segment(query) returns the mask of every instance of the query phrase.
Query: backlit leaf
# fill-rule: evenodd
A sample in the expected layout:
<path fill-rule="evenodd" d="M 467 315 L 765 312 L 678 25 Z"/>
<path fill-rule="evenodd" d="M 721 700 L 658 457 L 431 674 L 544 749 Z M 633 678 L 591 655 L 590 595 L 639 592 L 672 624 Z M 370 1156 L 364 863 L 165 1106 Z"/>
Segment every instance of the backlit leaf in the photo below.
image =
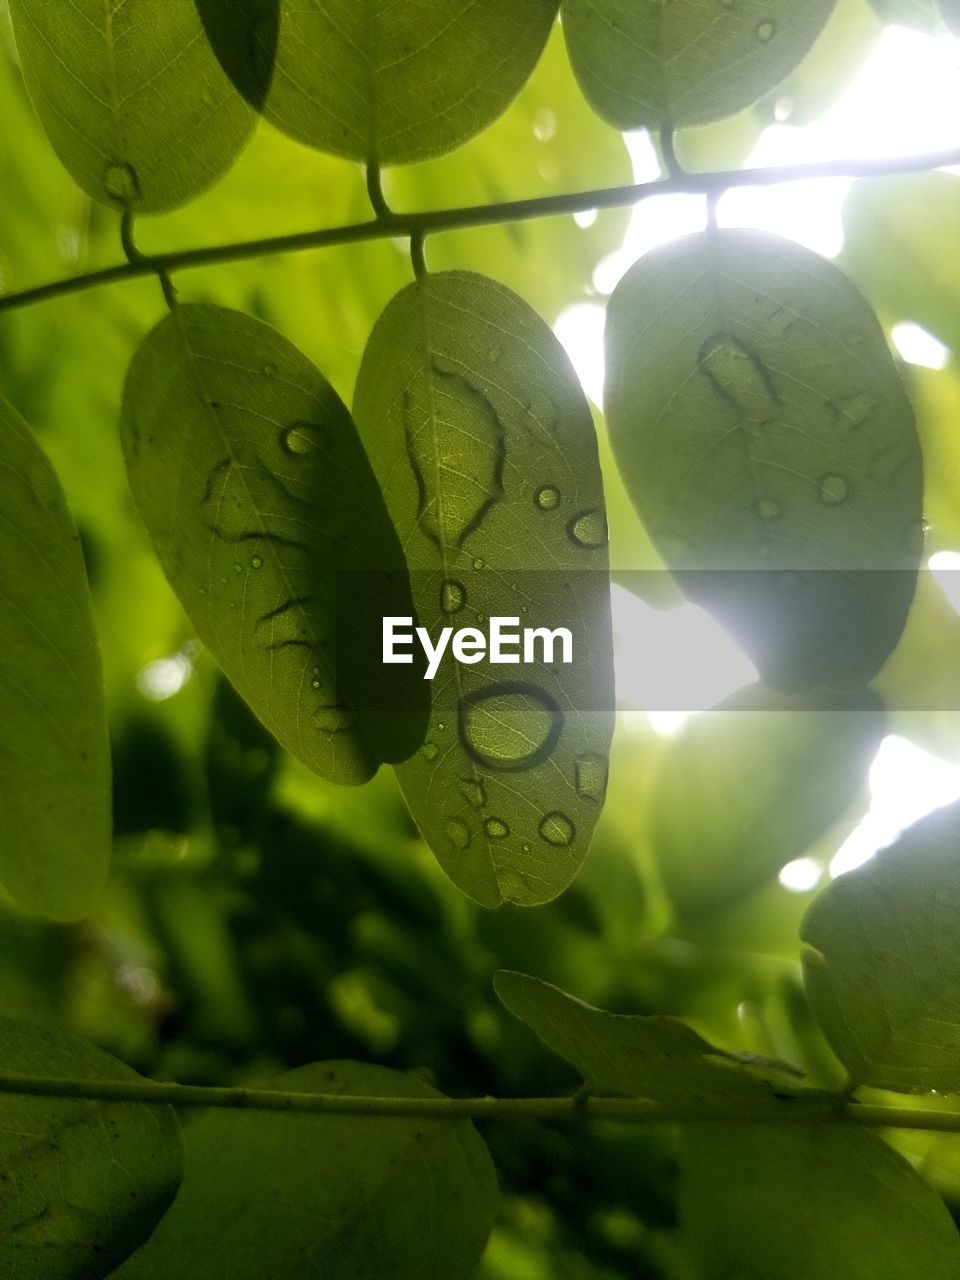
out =
<path fill-rule="evenodd" d="M 3 1094 L 0 1100 L 0 1273 L 15 1280 L 99 1280 L 142 1244 L 172 1202 L 180 1182 L 182 1153 L 179 1123 L 171 1107 Z M 137 1074 L 112 1057 L 77 1038 L 33 1024 L 0 1018 L 0 1072 L 73 1080 L 136 1081 Z"/>
<path fill-rule="evenodd" d="M 198 632 L 239 692 L 280 742 L 319 774 L 342 783 L 364 782 L 383 759 L 402 760 L 422 741 L 428 701 L 420 670 L 380 665 L 380 614 L 410 612 L 409 586 L 399 544 L 347 409 L 315 367 L 269 326 L 223 307 L 179 306 L 147 335 L 131 365 L 124 394 L 123 443 L 135 498 L 165 571 Z M 338 576 L 349 571 L 362 588 L 337 604 Z M 373 648 L 377 661 L 364 662 Z"/>
<path fill-rule="evenodd" d="M 158 1277 L 189 1276 L 191 1280 L 344 1280 L 389 1274 L 392 1280 L 468 1280 L 483 1252 L 497 1200 L 496 1176 L 485 1146 L 469 1121 L 457 1121 L 257 1112 L 210 1112 L 186 1131 L 186 1176 L 174 1206 L 148 1244 L 116 1273 L 116 1280 L 154 1280 Z M 394 1097 L 438 1097 L 437 1092 L 416 1078 L 375 1066 L 350 1062 L 314 1063 L 278 1077 L 269 1087 L 294 1091 Z"/>
<path fill-rule="evenodd" d="M 803 924 L 805 982 L 812 1007 L 827 1037 L 854 1082 L 903 1092 L 960 1091 L 960 1023 L 956 995 L 960 982 L 960 805 L 953 804 L 924 818 L 866 864 L 837 879 L 810 907 Z"/>
<path fill-rule="evenodd" d="M 571 882 L 585 856 L 605 794 L 613 696 L 606 530 L 596 439 L 590 412 L 565 353 L 543 321 L 507 288 L 476 274 L 452 272 L 433 275 L 399 293 L 378 321 L 364 356 L 355 397 L 355 417 L 407 555 L 418 614 L 434 640 L 443 626 L 483 628 L 491 616 L 513 617 L 524 627 L 569 628 L 573 634 L 573 662 L 509 666 L 460 664 L 448 653 L 431 685 L 431 731 L 417 756 L 397 771 L 414 818 L 448 875 L 468 894 L 489 907 L 506 900 L 526 905 L 550 901 Z"/>
<path fill-rule="evenodd" d="M 792 242 L 758 232 L 731 230 L 687 237 L 648 254 L 625 275 L 610 302 L 607 325 L 606 416 L 617 460 L 630 494 L 655 543 L 687 594 L 713 610 L 743 644 L 768 682 L 787 687 L 852 687 L 870 680 L 894 649 L 906 621 L 923 542 L 921 461 L 913 415 L 877 320 L 850 281 L 831 264 Z"/>
<path fill-rule="evenodd" d="M 960 1273 L 960 1247 L 955 1226 L 942 1200 L 902 1157 L 873 1134 L 844 1125 L 735 1125 L 689 1128 L 684 1135 L 681 1159 L 680 1221 L 706 1280 L 848 1280 L 955 1280 Z"/>
<path fill-rule="evenodd" d="M 785 864 L 801 855 L 842 813 L 863 785 L 885 729 L 882 703 L 869 691 L 835 699 L 784 696 L 756 684 L 688 723 L 680 737 L 668 747 L 652 797 L 649 827 L 662 878 L 680 917 L 709 916 L 730 907 L 773 878 Z"/>
<path fill-rule="evenodd" d="M 562 0 L 562 19 L 573 68 L 588 100 L 605 119 L 620 129 L 704 124 L 731 115 L 761 98 L 795 68 L 813 44 L 833 10 L 834 0 L 697 0 L 666 4 L 658 0 Z"/>
<path fill-rule="evenodd" d="M 270 86 L 264 94 L 263 112 L 277 127 L 313 147 L 362 161 L 392 164 L 424 159 L 452 149 L 483 129 L 505 110 L 530 75 L 544 47 L 557 11 L 557 0 L 425 0 L 416 4 L 399 4 L 381 0 L 328 0 L 323 5 L 280 0 L 278 35 L 269 21 L 254 26 L 252 38 L 259 46 L 257 65 L 270 66 L 271 44 L 276 43 Z"/>
<path fill-rule="evenodd" d="M 82 918 L 92 910 L 105 878 L 110 856 L 110 763 L 100 661 L 84 564 L 76 529 L 51 465 L 19 415 L 0 398 L 0 881 L 24 909 L 63 920 Z"/>
<path fill-rule="evenodd" d="M 42 0 L 11 0 L 11 9 L 25 81 L 53 147 L 78 183 L 97 201 L 157 213 L 188 200 L 222 176 L 249 137 L 255 117 L 221 69 L 206 37 L 193 0 L 77 0 L 52 5 Z"/>

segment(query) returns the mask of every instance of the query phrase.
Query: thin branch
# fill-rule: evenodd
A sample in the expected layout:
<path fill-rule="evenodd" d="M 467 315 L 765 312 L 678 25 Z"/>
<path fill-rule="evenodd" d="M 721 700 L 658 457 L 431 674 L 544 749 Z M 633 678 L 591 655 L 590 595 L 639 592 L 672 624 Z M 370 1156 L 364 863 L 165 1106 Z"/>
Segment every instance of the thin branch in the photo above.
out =
<path fill-rule="evenodd" d="M 478 227 L 588 211 L 632 206 L 650 197 L 665 194 L 717 195 L 734 188 L 777 185 L 801 180 L 839 178 L 867 178 L 926 171 L 960 165 L 960 148 L 930 154 L 878 160 L 854 159 L 738 170 L 678 174 L 650 182 L 535 198 L 414 213 L 391 213 L 363 223 L 151 255 L 52 282 L 0 297 L 0 313 L 75 292 L 146 275 L 393 237 L 412 237 L 470 227 Z"/>
<path fill-rule="evenodd" d="M 399 1117 L 444 1120 L 531 1118 L 556 1121 L 589 1118 L 645 1124 L 674 1123 L 847 1123 L 865 1127 L 960 1132 L 960 1112 L 864 1105 L 843 1101 L 839 1095 L 815 1093 L 784 1099 L 738 1099 L 665 1105 L 643 1099 L 572 1096 L 519 1098 L 373 1097 L 252 1088 L 192 1086 L 146 1080 L 100 1081 L 24 1076 L 4 1072 L 0 1077 L 0 1094 L 172 1106 L 176 1108 L 203 1108 L 376 1117 Z"/>

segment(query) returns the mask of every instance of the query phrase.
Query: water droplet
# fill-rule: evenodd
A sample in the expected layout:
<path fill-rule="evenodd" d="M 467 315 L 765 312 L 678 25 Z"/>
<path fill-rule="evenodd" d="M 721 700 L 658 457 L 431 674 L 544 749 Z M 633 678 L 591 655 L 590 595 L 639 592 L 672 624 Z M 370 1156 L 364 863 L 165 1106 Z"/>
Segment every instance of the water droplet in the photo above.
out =
<path fill-rule="evenodd" d="M 501 353 L 501 349 L 499 345 L 492 345 L 487 352 L 487 358 L 490 363 L 495 363 L 500 359 Z"/>
<path fill-rule="evenodd" d="M 445 723 L 442 721 L 438 721 L 437 726 L 437 730 L 441 732 L 445 729 Z"/>
<path fill-rule="evenodd" d="M 334 704 L 318 707 L 311 718 L 315 727 L 326 734 L 334 735 L 352 728 L 354 721 L 353 715 L 347 708 Z"/>
<path fill-rule="evenodd" d="M 267 377 L 275 377 L 277 373 L 277 365 L 271 362 L 269 362 L 263 365 L 262 370 L 263 375 Z"/>
<path fill-rule="evenodd" d="M 463 606 L 466 600 L 466 591 L 462 584 L 452 579 L 447 579 L 442 582 L 440 590 L 440 606 L 442 613 L 451 614 L 458 612 Z"/>
<path fill-rule="evenodd" d="M 259 570 L 263 564 L 263 559 L 259 556 L 253 556 L 251 560 L 251 567 L 255 570 Z"/>
<path fill-rule="evenodd" d="M 322 673 L 322 669 L 320 665 L 315 665 L 312 670 L 312 674 L 315 676 L 320 676 Z"/>
<path fill-rule="evenodd" d="M 478 612 L 476 615 L 477 622 L 481 624 L 485 623 L 486 619 L 486 615 L 482 613 Z"/>
<path fill-rule="evenodd" d="M 547 486 L 538 490 L 535 497 L 536 504 L 540 510 L 549 511 L 556 509 L 560 505 L 561 496 L 558 490 L 551 486 Z"/>
<path fill-rule="evenodd" d="M 473 569 L 479 571 L 485 568 L 485 560 L 476 557 L 473 561 Z"/>
<path fill-rule="evenodd" d="M 459 730 L 463 745 L 474 760 L 486 767 L 502 771 L 515 771 L 532 767 L 546 759 L 553 750 L 563 726 L 563 716 L 557 703 L 538 686 L 519 682 L 503 682 L 464 696 L 459 703 Z"/>
<path fill-rule="evenodd" d="M 420 753 L 426 760 L 431 761 L 435 760 L 439 753 L 439 749 L 436 743 L 427 740 L 420 749 Z"/>
<path fill-rule="evenodd" d="M 126 204 L 136 199 L 140 193 L 140 186 L 138 176 L 133 166 L 124 162 L 116 162 L 107 165 L 103 173 L 103 185 L 107 195 L 120 202 Z"/>
<path fill-rule="evenodd" d="M 474 779 L 461 779 L 459 783 L 460 793 L 471 806 L 478 809 L 482 808 L 486 802 L 486 794 L 483 781 Z"/>
<path fill-rule="evenodd" d="M 322 687 L 322 683 L 318 678 L 314 678 L 311 683 L 314 690 L 318 690 Z"/>
<path fill-rule="evenodd" d="M 598 804 L 603 804 L 607 782 L 607 763 L 601 756 L 589 754 L 577 759 L 574 768 L 576 792 L 581 798 Z"/>
<path fill-rule="evenodd" d="M 736 338 L 722 333 L 713 335 L 704 342 L 698 354 L 698 369 L 708 380 L 723 401 L 749 421 L 763 421 L 769 418 L 778 401 L 768 368 L 755 355 Z"/>
<path fill-rule="evenodd" d="M 592 508 L 573 517 L 567 525 L 568 532 L 573 541 L 579 546 L 586 549 L 594 549 L 605 546 L 607 541 L 607 531 L 606 522 L 603 514 L 598 508 Z"/>
<path fill-rule="evenodd" d="M 458 818 L 449 818 L 445 825 L 445 833 L 451 845 L 458 850 L 463 850 L 470 844 L 471 834 L 467 824 Z"/>
<path fill-rule="evenodd" d="M 286 427 L 281 431 L 280 438 L 281 447 L 288 453 L 297 456 L 301 456 L 311 453 L 322 445 L 324 438 L 322 427 L 301 420 Z"/>
<path fill-rule="evenodd" d="M 762 498 L 755 503 L 754 510 L 759 517 L 764 520 L 773 520 L 779 518 L 782 514 L 782 509 L 779 503 L 774 500 L 767 498 Z"/>
<path fill-rule="evenodd" d="M 240 574 L 243 570 L 243 565 L 239 562 L 234 562 L 233 568 L 235 573 Z"/>
<path fill-rule="evenodd" d="M 510 832 L 508 825 L 498 818 L 494 817 L 488 817 L 484 824 L 486 833 L 489 838 L 498 840 L 503 839 L 509 836 Z"/>
<path fill-rule="evenodd" d="M 758 40 L 762 43 L 769 43 L 775 35 L 777 29 L 775 24 L 767 19 L 759 23 L 755 29 L 755 33 Z"/>
<path fill-rule="evenodd" d="M 566 815 L 557 810 L 546 815 L 542 820 L 538 829 L 541 839 L 552 845 L 559 846 L 568 846 L 573 842 L 576 833 L 574 825 Z"/>
<path fill-rule="evenodd" d="M 865 393 L 840 398 L 833 402 L 834 423 L 837 427 L 849 430 L 859 427 L 870 418 L 876 407 L 873 397 Z"/>
<path fill-rule="evenodd" d="M 526 854 L 530 853 L 531 847 L 528 842 L 523 842 L 521 846 L 523 852 Z"/>
<path fill-rule="evenodd" d="M 844 502 L 849 495 L 849 485 L 847 480 L 840 475 L 829 473 L 821 477 L 819 484 L 819 494 L 821 501 L 827 505 L 838 505 Z"/>

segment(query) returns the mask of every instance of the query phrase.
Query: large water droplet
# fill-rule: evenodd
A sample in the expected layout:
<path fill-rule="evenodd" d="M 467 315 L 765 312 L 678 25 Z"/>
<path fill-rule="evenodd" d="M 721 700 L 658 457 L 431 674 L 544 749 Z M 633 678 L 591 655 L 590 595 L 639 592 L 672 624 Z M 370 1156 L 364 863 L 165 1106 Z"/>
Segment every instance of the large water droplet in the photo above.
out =
<path fill-rule="evenodd" d="M 484 785 L 482 781 L 473 779 L 461 779 L 459 783 L 459 791 L 466 801 L 474 808 L 481 809 L 486 801 L 486 794 Z"/>
<path fill-rule="evenodd" d="M 583 799 L 599 804 L 603 804 L 607 782 L 607 763 L 601 756 L 590 754 L 577 759 L 574 766 L 575 786 L 578 795 Z"/>
<path fill-rule="evenodd" d="M 773 520 L 779 518 L 782 514 L 782 509 L 779 503 L 774 500 L 767 498 L 762 498 L 756 502 L 754 508 L 757 515 L 764 520 Z"/>
<path fill-rule="evenodd" d="M 462 744 L 475 761 L 489 768 L 502 771 L 514 771 L 532 767 L 546 759 L 555 746 L 563 725 L 563 716 L 558 705 L 546 692 L 534 685 L 517 682 L 504 682 L 464 696 L 459 703 L 459 727 Z"/>
<path fill-rule="evenodd" d="M 606 545 L 607 539 L 607 531 L 606 522 L 603 514 L 599 509 L 593 508 L 574 516 L 568 524 L 568 531 L 573 541 L 579 546 L 585 549 L 595 549 Z"/>
<path fill-rule="evenodd" d="M 449 818 L 445 825 L 445 833 L 451 845 L 458 850 L 463 850 L 470 844 L 471 834 L 467 824 L 458 818 Z"/>
<path fill-rule="evenodd" d="M 320 731 L 330 735 L 334 735 L 352 729 L 354 722 L 354 716 L 350 710 L 340 705 L 332 704 L 318 707 L 312 717 L 313 724 Z"/>
<path fill-rule="evenodd" d="M 768 420 L 776 410 L 778 402 L 769 371 L 764 364 L 737 339 L 725 334 L 715 334 L 705 341 L 699 351 L 698 367 L 724 401 L 745 419 L 761 422 Z"/>
<path fill-rule="evenodd" d="M 281 447 L 290 455 L 301 456 L 311 453 L 322 446 L 324 439 L 324 431 L 319 425 L 302 421 L 298 421 L 287 426 L 281 431 L 280 438 Z"/>
<path fill-rule="evenodd" d="M 548 814 L 542 819 L 538 829 L 541 839 L 554 846 L 568 846 L 573 842 L 576 833 L 573 822 L 563 812 L 555 811 Z"/>
<path fill-rule="evenodd" d="M 551 486 L 546 486 L 538 490 L 535 496 L 536 505 L 540 510 L 549 511 L 556 509 L 559 505 L 561 496 L 558 490 Z"/>
<path fill-rule="evenodd" d="M 440 590 L 440 606 L 442 613 L 451 614 L 458 612 L 464 605 L 466 600 L 466 592 L 464 586 L 458 581 L 451 579 L 447 579 L 442 582 Z"/>
<path fill-rule="evenodd" d="M 509 836 L 510 832 L 508 825 L 498 818 L 494 817 L 490 817 L 486 819 L 484 826 L 486 833 L 489 838 L 497 840 L 505 838 Z"/>
<path fill-rule="evenodd" d="M 766 20 L 759 22 L 755 29 L 755 33 L 758 40 L 762 43 L 769 43 L 775 35 L 777 30 L 776 25 L 771 21 Z"/>
<path fill-rule="evenodd" d="M 137 198 L 140 193 L 140 186 L 138 176 L 133 166 L 125 162 L 116 162 L 106 165 L 103 174 L 103 185 L 107 195 L 113 199 L 125 204 L 129 203 Z"/>
<path fill-rule="evenodd" d="M 819 495 L 823 503 L 827 505 L 838 505 L 844 502 L 849 496 L 849 483 L 844 477 L 834 473 L 828 473 L 821 477 L 819 484 Z"/>

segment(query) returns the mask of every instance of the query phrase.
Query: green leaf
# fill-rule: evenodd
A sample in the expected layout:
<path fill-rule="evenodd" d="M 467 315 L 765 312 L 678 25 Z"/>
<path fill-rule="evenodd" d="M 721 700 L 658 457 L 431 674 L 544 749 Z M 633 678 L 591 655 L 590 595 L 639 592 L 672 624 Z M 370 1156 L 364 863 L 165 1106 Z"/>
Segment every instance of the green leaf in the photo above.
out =
<path fill-rule="evenodd" d="M 181 1174 L 180 1126 L 172 1107 L 3 1094 L 0 1098 L 0 1183 L 0 1272 L 17 1280 L 100 1280 L 146 1240 L 175 1197 Z M 50 1028 L 0 1018 L 0 1072 L 75 1080 L 127 1081 L 140 1079 L 130 1068 L 85 1042 Z"/>
<path fill-rule="evenodd" d="M 839 818 L 862 786 L 886 727 L 882 702 L 870 691 L 837 698 L 790 697 L 755 684 L 688 723 L 682 735 L 667 748 L 653 793 L 650 814 L 651 837 L 664 883 L 680 918 L 708 918 L 729 908 L 773 878 L 786 863 L 798 857 Z"/>
<path fill-rule="evenodd" d="M 178 1200 L 147 1246 L 116 1273 L 116 1280 L 154 1280 L 160 1276 L 189 1276 L 191 1280 L 314 1280 L 345 1280 L 389 1274 L 392 1280 L 464 1280 L 471 1275 L 485 1246 L 497 1200 L 496 1176 L 485 1146 L 469 1121 L 457 1121 L 257 1112 L 210 1112 L 186 1132 L 186 1173 Z M 350 1062 L 314 1063 L 278 1077 L 269 1087 L 294 1091 L 394 1097 L 438 1097 L 437 1092 L 416 1078 L 380 1067 Z"/>
<path fill-rule="evenodd" d="M 596 1008 L 539 979 L 502 969 L 495 975 L 494 986 L 500 1001 L 550 1049 L 580 1071 L 590 1092 L 642 1097 L 665 1103 L 684 1103 L 715 1096 L 743 1095 L 769 1097 L 771 1092 L 764 1082 L 743 1068 L 745 1063 L 758 1061 L 715 1048 L 685 1024 L 669 1017 L 615 1015 Z"/>
<path fill-rule="evenodd" d="M 556 14 L 557 0 L 447 0 L 424 0 L 416 5 L 389 3 L 385 0 L 330 0 L 322 5 L 282 0 L 272 79 L 262 110 L 278 128 L 310 146 L 361 161 L 384 164 L 407 163 L 447 152 L 485 128 L 507 108 L 531 73 L 545 45 Z"/>
<path fill-rule="evenodd" d="M 506 900 L 529 906 L 551 900 L 571 882 L 583 860 L 604 798 L 613 703 L 611 629 L 603 494 L 592 418 L 567 356 L 545 323 L 507 288 L 476 274 L 453 272 L 429 276 L 399 293 L 377 323 L 363 358 L 355 396 L 355 417 L 409 560 L 418 615 L 435 643 L 442 626 L 476 626 L 495 616 L 518 618 L 524 627 L 569 628 L 573 634 L 573 663 L 508 666 L 458 664 L 448 651 L 431 686 L 431 729 L 419 755 L 397 770 L 411 812 L 448 876 L 477 902 L 493 907 Z"/>
<path fill-rule="evenodd" d="M 11 0 L 11 10 L 25 81 L 51 143 L 65 166 L 85 191 L 100 202 L 158 213 L 192 198 L 223 175 L 246 142 L 256 117 L 223 74 L 204 33 L 194 0 L 166 0 L 160 8 L 151 0 L 79 0 L 51 5 L 42 0 Z"/>
<path fill-rule="evenodd" d="M 0 829 L 0 878 L 10 894 L 24 909 L 61 920 L 80 919 L 91 912 L 107 873 L 111 845 L 110 762 L 100 660 L 86 575 L 77 532 L 52 466 L 23 421 L 7 403 L 0 398 Z"/>
<path fill-rule="evenodd" d="M 927 32 L 934 33 L 943 30 L 938 9 L 938 0 L 869 0 L 877 14 L 885 23 L 901 25 Z"/>
<path fill-rule="evenodd" d="M 342 784 L 362 783 L 382 761 L 405 759 L 424 738 L 428 698 L 420 668 L 381 665 L 381 613 L 412 613 L 403 555 L 348 411 L 316 368 L 269 326 L 236 312 L 207 305 L 179 306 L 148 334 L 131 363 L 124 394 L 122 438 L 133 493 L 165 571 L 194 626 L 240 694 L 283 745 L 316 772 Z"/>
<path fill-rule="evenodd" d="M 809 948 L 804 954 L 804 973 L 809 999 L 828 1040 L 854 1082 L 902 1092 L 960 1092 L 960 1016 L 956 999 L 960 984 L 960 804 L 952 804 L 924 818 L 866 864 L 836 880 L 810 907 L 800 933 Z"/>
<path fill-rule="evenodd" d="M 729 1125 L 686 1129 L 682 1146 L 679 1209 L 685 1235 L 702 1268 L 703 1280 L 861 1280 L 955 1280 L 960 1273 L 960 1247 L 955 1226 L 942 1200 L 902 1157 L 873 1134 L 842 1125 Z"/>
<path fill-rule="evenodd" d="M 679 127 L 709 123 L 730 115 L 755 102 L 784 79 L 807 54 L 829 17 L 836 0 L 706 0 L 686 0 L 681 4 L 664 4 L 659 0 L 562 0 L 562 19 L 572 65 L 586 97 L 601 116 L 620 129 Z"/>
<path fill-rule="evenodd" d="M 643 257 L 618 284 L 608 310 L 606 416 L 616 457 L 631 497 L 661 554 L 689 596 L 712 609 L 738 637 L 769 684 L 797 688 L 820 684 L 844 688 L 866 683 L 882 665 L 900 638 L 911 600 L 923 541 L 921 460 L 912 412 L 877 320 L 855 288 L 834 266 L 794 243 L 759 232 L 735 230 L 685 237 Z"/>

